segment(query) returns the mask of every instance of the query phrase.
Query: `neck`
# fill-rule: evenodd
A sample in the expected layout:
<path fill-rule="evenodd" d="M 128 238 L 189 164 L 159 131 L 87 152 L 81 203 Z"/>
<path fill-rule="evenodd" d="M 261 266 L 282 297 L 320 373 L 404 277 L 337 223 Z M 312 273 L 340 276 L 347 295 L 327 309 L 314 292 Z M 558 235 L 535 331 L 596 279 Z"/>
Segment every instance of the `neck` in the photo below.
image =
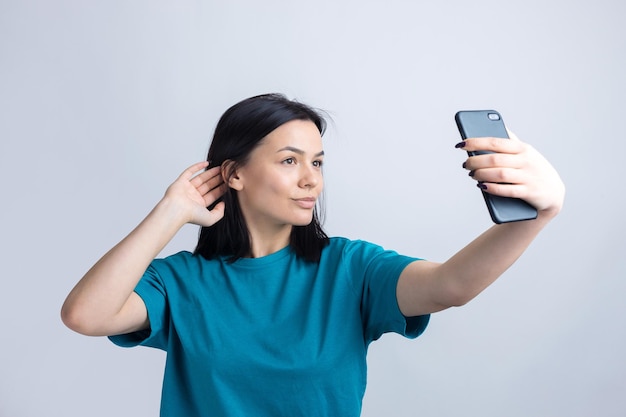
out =
<path fill-rule="evenodd" d="M 289 245 L 291 234 L 292 226 L 288 225 L 272 230 L 259 230 L 259 228 L 252 227 L 248 225 L 251 243 L 251 252 L 248 257 L 257 258 L 269 255 L 282 249 Z"/>

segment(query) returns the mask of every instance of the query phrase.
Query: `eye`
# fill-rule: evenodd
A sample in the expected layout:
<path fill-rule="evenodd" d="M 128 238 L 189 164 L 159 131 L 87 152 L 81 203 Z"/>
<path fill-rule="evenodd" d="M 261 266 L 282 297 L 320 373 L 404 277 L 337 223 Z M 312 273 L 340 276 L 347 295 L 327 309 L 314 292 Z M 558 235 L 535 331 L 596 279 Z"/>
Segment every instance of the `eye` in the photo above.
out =
<path fill-rule="evenodd" d="M 323 163 L 323 161 L 321 160 L 315 160 L 317 161 L 313 161 L 313 165 L 318 168 L 322 167 Z"/>
<path fill-rule="evenodd" d="M 295 163 L 295 159 L 293 157 L 289 157 L 282 161 L 283 164 L 286 164 L 291 165 Z"/>

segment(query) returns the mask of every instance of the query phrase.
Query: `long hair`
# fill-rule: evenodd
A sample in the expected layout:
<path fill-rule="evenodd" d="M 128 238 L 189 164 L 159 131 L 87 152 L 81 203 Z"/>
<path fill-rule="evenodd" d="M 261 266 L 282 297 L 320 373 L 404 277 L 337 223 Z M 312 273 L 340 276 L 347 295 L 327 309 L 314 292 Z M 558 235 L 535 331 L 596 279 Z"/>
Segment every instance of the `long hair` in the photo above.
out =
<path fill-rule="evenodd" d="M 280 126 L 292 120 L 307 120 L 314 123 L 322 136 L 326 128 L 326 121 L 319 111 L 299 102 L 291 100 L 280 94 L 265 94 L 246 99 L 230 107 L 218 121 L 208 153 L 209 168 L 222 165 L 225 160 L 233 161 L 229 166 L 230 173 L 247 163 L 251 153 L 263 138 Z M 244 219 L 236 191 L 229 188 L 221 199 L 226 204 L 224 218 L 212 226 L 200 228 L 198 243 L 194 253 L 210 259 L 220 256 L 227 256 L 231 262 L 251 254 L 251 245 L 249 231 Z M 308 261 L 318 262 L 323 248 L 328 244 L 328 237 L 321 227 L 319 215 L 320 208 L 316 205 L 311 223 L 305 226 L 293 226 L 290 238 L 290 245 L 297 255 Z"/>

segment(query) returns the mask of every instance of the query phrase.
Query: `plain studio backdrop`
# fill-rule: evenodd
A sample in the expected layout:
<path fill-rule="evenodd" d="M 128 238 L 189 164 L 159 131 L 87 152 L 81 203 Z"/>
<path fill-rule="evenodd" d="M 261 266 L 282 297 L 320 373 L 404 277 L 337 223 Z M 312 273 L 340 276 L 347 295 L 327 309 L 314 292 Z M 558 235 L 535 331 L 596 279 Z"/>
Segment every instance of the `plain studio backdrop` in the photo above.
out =
<path fill-rule="evenodd" d="M 452 146 L 460 139 L 452 117 L 458 109 L 493 109 L 500 111 L 511 130 L 544 153 L 560 172 L 568 189 L 565 208 L 513 267 L 469 305 L 435 314 L 425 334 L 413 342 L 391 334 L 370 345 L 369 382 L 364 402 L 363 416 L 626 416 L 626 304 L 626 232 L 624 192 L 626 64 L 625 2 L 616 0 L 574 1 L 297 1 L 1 1 L 0 6 L 0 157 L 2 203 L 0 216 L 3 272 L 0 283 L 0 417 L 158 416 L 165 353 L 147 348 L 122 349 L 101 338 L 80 337 L 63 326 L 58 314 L 66 294 L 93 263 L 124 236 L 146 215 L 181 170 L 205 157 L 215 123 L 225 109 L 243 98 L 266 92 L 280 92 L 330 112 L 333 121 L 325 138 L 326 228 L 329 234 L 368 240 L 409 255 L 442 262 L 492 224 L 479 192 L 461 165 L 465 154 Z M 161 255 L 195 247 L 197 228 L 187 225 Z"/>

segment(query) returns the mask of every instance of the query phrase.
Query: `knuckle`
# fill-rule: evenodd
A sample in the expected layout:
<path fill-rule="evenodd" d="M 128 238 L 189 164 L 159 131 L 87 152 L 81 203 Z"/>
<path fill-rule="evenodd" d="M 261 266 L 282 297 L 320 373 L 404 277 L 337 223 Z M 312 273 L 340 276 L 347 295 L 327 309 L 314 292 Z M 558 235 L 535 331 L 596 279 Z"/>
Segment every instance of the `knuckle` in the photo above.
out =
<path fill-rule="evenodd" d="M 492 166 L 497 166 L 498 164 L 499 159 L 499 155 L 494 153 L 490 153 L 492 154 L 487 154 L 487 163 L 491 165 Z"/>
<path fill-rule="evenodd" d="M 525 189 L 523 186 L 512 186 L 511 189 L 510 193 L 510 197 L 515 198 L 521 198 L 526 196 Z"/>
<path fill-rule="evenodd" d="M 501 149 L 504 143 L 503 141 L 507 139 L 493 137 L 489 139 L 489 146 L 493 149 Z"/>
<path fill-rule="evenodd" d="M 509 175 L 507 170 L 505 169 L 496 169 L 494 173 L 496 177 L 497 182 L 504 183 L 510 182 L 510 175 Z"/>

